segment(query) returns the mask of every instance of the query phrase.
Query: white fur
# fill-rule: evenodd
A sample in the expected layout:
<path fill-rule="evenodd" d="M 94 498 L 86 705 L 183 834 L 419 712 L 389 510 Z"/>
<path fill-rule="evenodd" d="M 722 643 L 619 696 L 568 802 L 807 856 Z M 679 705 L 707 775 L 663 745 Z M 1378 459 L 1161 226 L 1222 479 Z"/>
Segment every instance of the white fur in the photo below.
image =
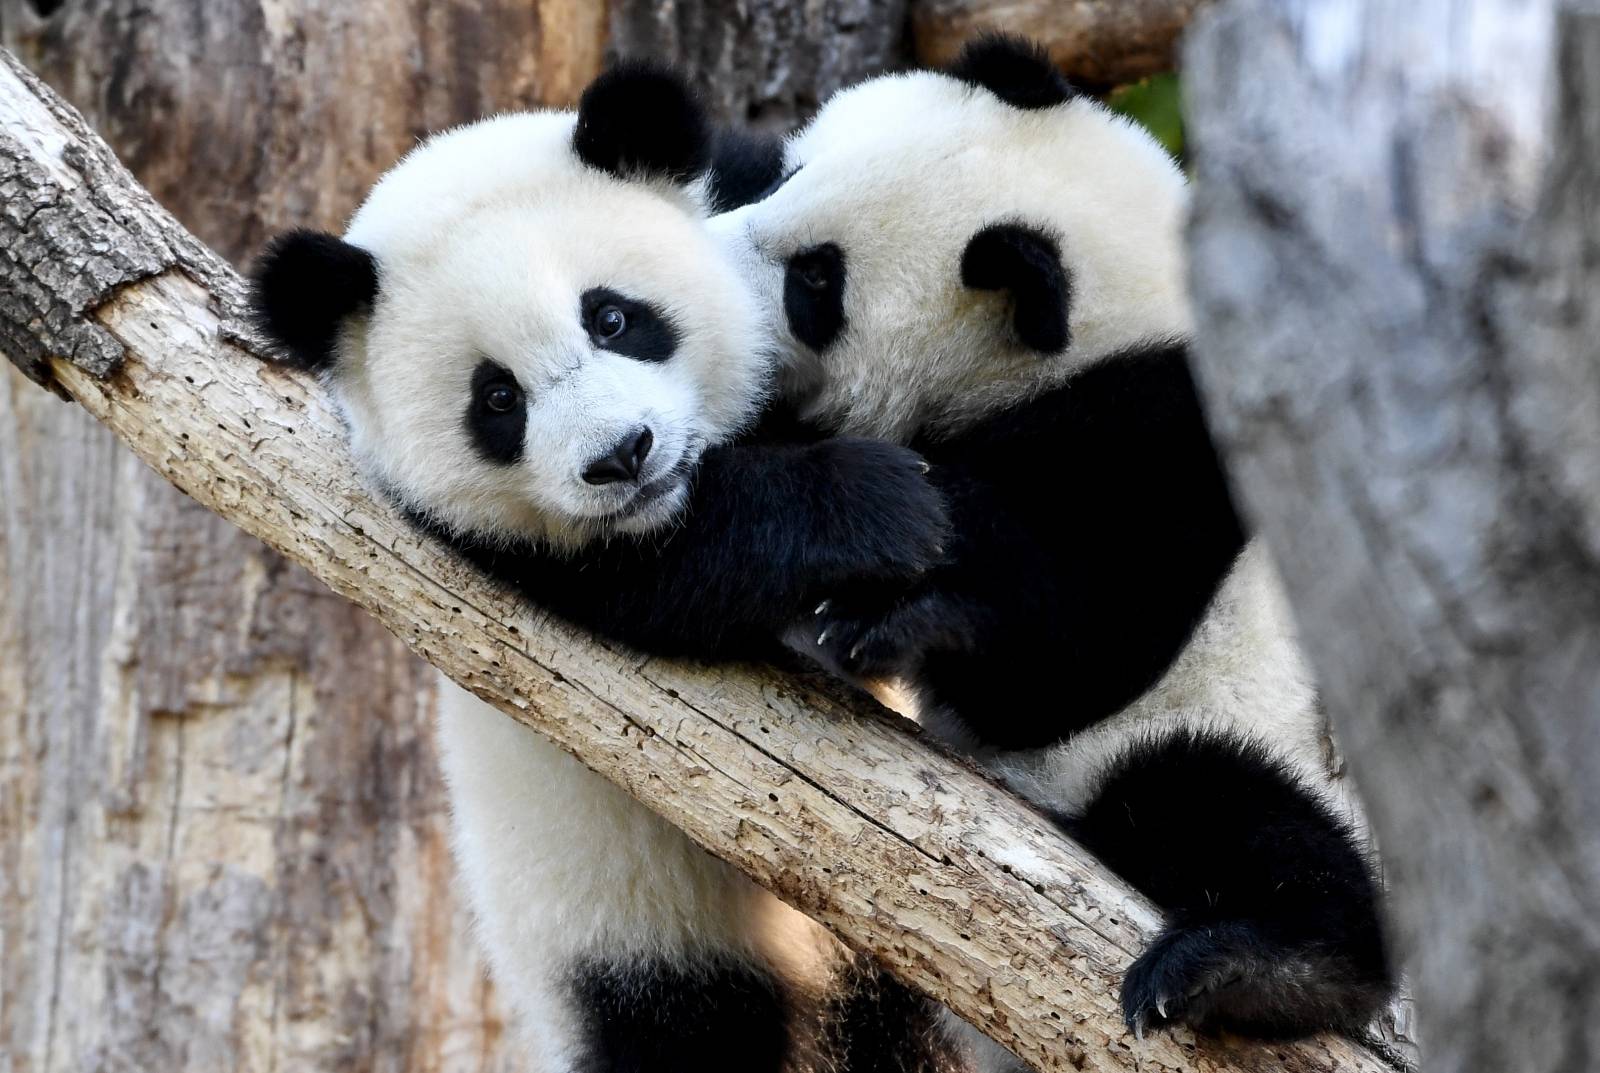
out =
<path fill-rule="evenodd" d="M 713 220 L 713 229 L 757 290 L 783 362 L 782 389 L 812 417 L 840 431 L 907 441 L 914 433 L 952 431 L 1060 385 L 1089 364 L 1138 344 L 1188 338 L 1191 326 L 1185 289 L 1181 231 L 1189 197 L 1181 171 L 1147 133 L 1086 98 L 1031 112 L 940 74 L 922 72 L 874 79 L 836 95 L 786 147 L 787 182 L 762 201 Z M 1096 794 L 1110 764 L 1135 737 L 1210 726 L 1263 740 L 1305 777 L 1306 783 L 1354 818 L 1353 805 L 1329 783 L 1316 697 L 1265 549 L 1252 543 L 1238 558 L 1189 644 L 1155 687 L 1122 712 L 1060 745 L 1040 750 L 978 753 L 997 776 L 1034 802 L 1071 815 Z M 1012 338 L 1006 299 L 962 286 L 959 263 L 970 236 L 992 222 L 1041 226 L 1057 240 L 1071 281 L 1068 349 L 1043 358 Z M 796 252 L 824 242 L 836 242 L 845 256 L 845 329 L 819 356 L 791 335 L 782 309 L 786 261 Z M 994 1073 L 1022 1069 L 1014 1057 L 950 1015 L 953 1031 L 974 1068 Z M 932 710 L 909 713 L 958 746 L 975 746 L 956 721 Z M 881 698 L 912 699 L 915 691 L 892 682 L 875 690 Z"/>
<path fill-rule="evenodd" d="M 332 385 L 346 412 L 357 461 L 374 479 L 412 505 L 459 529 L 575 546 L 616 528 L 644 531 L 667 523 L 684 502 L 685 485 L 619 526 L 614 520 L 638 489 L 739 429 L 756 414 L 766 382 L 750 293 L 709 241 L 695 190 L 617 178 L 583 164 L 570 149 L 573 115 L 554 113 L 505 115 L 439 136 L 413 152 L 380 181 L 352 221 L 345 239 L 377 257 L 380 292 L 371 317 L 355 319 L 342 334 Z M 646 363 L 594 347 L 579 317 L 579 295 L 598 285 L 665 307 L 681 338 L 671 361 Z M 513 372 L 530 402 L 523 459 L 510 466 L 484 464 L 472 450 L 463 421 L 472 370 L 487 357 Z M 580 479 L 585 464 L 642 424 L 656 437 L 641 481 L 595 486 Z"/>
<path fill-rule="evenodd" d="M 791 932 L 802 932 L 801 944 L 815 941 L 814 925 L 793 920 L 795 914 L 622 791 L 535 732 L 514 721 L 442 678 L 438 731 L 453 811 L 455 857 L 475 912 L 478 936 L 501 991 L 509 998 L 537 1071 L 567 1073 L 581 1057 L 572 1051 L 578 1025 L 564 985 L 570 967 L 593 955 L 620 964 L 648 956 L 676 962 L 700 954 L 731 953 L 807 976 L 816 970 L 791 945 Z"/>
<path fill-rule="evenodd" d="M 1187 335 L 1190 323 L 1183 285 L 1180 229 L 1188 196 L 1183 178 L 1170 157 L 1141 130 L 1087 98 L 1028 112 L 941 74 L 915 72 L 870 80 L 835 95 L 785 149 L 789 180 L 765 200 L 713 219 L 713 227 L 744 275 L 754 282 L 784 357 L 784 391 L 845 431 L 904 441 L 914 429 L 954 429 L 1062 382 L 1084 365 L 1136 342 Z M 1010 221 L 1043 226 L 1058 240 L 1072 283 L 1068 353 L 1045 359 L 1011 338 L 1006 298 L 962 286 L 959 264 L 969 238 L 985 225 Z M 798 250 L 832 240 L 846 254 L 845 331 L 820 357 L 789 336 L 782 314 L 785 263 Z"/>
<path fill-rule="evenodd" d="M 640 485 L 735 432 L 756 415 L 768 380 L 751 294 L 714 246 L 703 224 L 703 182 L 687 187 L 620 179 L 582 164 L 570 148 L 574 115 L 555 112 L 498 117 L 434 138 L 382 178 L 351 223 L 345 239 L 375 255 L 381 283 L 374 310 L 344 327 L 329 384 L 342 407 L 358 464 L 383 489 L 460 530 L 571 547 L 605 535 L 633 485 L 591 486 L 580 479 L 583 466 L 629 430 L 647 424 L 656 436 Z M 438 729 L 452 804 L 457 861 L 495 977 L 513 1008 L 538 1071 L 569 1073 L 582 1058 L 568 985 L 573 966 L 593 956 L 623 965 L 645 955 L 674 961 L 717 952 L 777 965 L 793 975 L 806 971 L 819 932 L 630 797 L 537 735 L 444 680 Z M 663 307 L 679 331 L 678 349 L 665 363 L 642 362 L 594 347 L 580 320 L 579 295 L 599 285 Z M 464 423 L 472 371 L 486 357 L 514 373 L 529 402 L 523 457 L 509 466 L 485 462 L 472 448 Z M 682 505 L 680 494 L 627 522 L 635 531 L 660 526 Z"/>

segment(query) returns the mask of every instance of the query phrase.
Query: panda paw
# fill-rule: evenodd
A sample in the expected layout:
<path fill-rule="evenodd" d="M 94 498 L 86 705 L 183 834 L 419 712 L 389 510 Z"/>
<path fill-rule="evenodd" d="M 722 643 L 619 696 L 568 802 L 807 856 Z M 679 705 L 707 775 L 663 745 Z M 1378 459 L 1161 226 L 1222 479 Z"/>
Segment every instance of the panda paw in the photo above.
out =
<path fill-rule="evenodd" d="M 943 497 L 928 479 L 929 467 L 918 452 L 882 441 L 842 437 L 812 445 L 813 456 L 822 463 L 822 484 L 828 491 L 828 509 L 814 544 L 823 566 L 818 579 L 826 591 L 855 585 L 899 592 L 917 581 L 942 560 L 950 540 L 950 523 Z"/>
<path fill-rule="evenodd" d="M 889 678 L 908 670 L 925 647 L 922 606 L 933 599 L 925 594 L 919 594 L 887 610 L 862 605 L 847 598 L 834 598 L 823 602 L 816 610 L 814 621 L 814 640 L 817 659 L 831 670 L 849 677 L 865 679 Z"/>
<path fill-rule="evenodd" d="M 1183 1024 L 1198 1029 L 1206 1027 L 1211 998 L 1244 978 L 1245 966 L 1229 958 L 1216 956 L 1217 950 L 1206 948 L 1192 931 L 1169 931 L 1163 935 L 1130 966 L 1122 985 L 1121 1000 L 1125 1022 L 1137 1038 L 1142 1039 L 1147 1031 Z"/>
<path fill-rule="evenodd" d="M 1135 961 L 1126 974 L 1120 995 L 1128 1028 L 1142 1039 L 1145 1031 L 1181 1024 L 1203 1032 L 1224 1031 L 1261 1039 L 1296 1039 L 1327 1030 L 1360 1032 L 1387 1000 L 1391 984 L 1383 967 L 1368 967 L 1334 947 L 1286 944 L 1272 940 L 1246 920 L 1168 929 Z"/>

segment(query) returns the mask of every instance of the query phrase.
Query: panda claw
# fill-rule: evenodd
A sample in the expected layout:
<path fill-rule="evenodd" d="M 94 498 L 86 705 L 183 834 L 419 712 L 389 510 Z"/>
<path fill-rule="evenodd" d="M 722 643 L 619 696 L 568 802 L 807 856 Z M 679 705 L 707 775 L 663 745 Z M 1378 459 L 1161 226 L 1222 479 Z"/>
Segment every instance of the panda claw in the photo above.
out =
<path fill-rule="evenodd" d="M 833 628 L 831 625 L 824 628 L 818 635 L 816 639 L 816 643 L 819 647 L 824 645 Z"/>
<path fill-rule="evenodd" d="M 863 645 L 862 643 L 858 643 L 852 647 L 847 658 L 852 662 L 858 661 Z"/>
<path fill-rule="evenodd" d="M 826 613 L 831 605 L 831 599 L 826 599 L 819 603 L 813 612 L 814 616 L 820 616 Z"/>
<path fill-rule="evenodd" d="M 925 475 L 931 472 L 931 464 L 925 460 L 919 462 L 921 473 Z"/>
<path fill-rule="evenodd" d="M 1164 1020 L 1168 1017 L 1165 997 L 1156 1002 L 1156 1009 L 1159 1014 Z"/>

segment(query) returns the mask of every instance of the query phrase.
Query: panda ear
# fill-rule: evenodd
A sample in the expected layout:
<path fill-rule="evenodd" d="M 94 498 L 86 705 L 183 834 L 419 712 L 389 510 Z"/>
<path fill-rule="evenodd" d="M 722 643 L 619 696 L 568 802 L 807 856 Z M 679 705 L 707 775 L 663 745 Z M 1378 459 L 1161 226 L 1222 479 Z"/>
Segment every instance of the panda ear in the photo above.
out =
<path fill-rule="evenodd" d="M 259 257 L 251 275 L 250 308 L 257 328 L 282 350 L 285 364 L 317 372 L 331 364 L 338 331 L 344 318 L 370 308 L 378 292 L 378 265 L 370 253 L 326 232 L 299 229 L 278 236 Z"/>
<path fill-rule="evenodd" d="M 1009 104 L 1026 110 L 1051 107 L 1073 99 L 1079 93 L 1059 72 L 1042 46 L 1023 38 L 1002 34 L 985 34 L 968 43 L 947 73 L 957 79 L 988 90 Z"/>
<path fill-rule="evenodd" d="M 1012 323 L 1017 336 L 1024 345 L 1047 356 L 1062 352 L 1070 343 L 1068 316 L 1072 285 L 1055 240 L 1040 229 L 1016 224 L 992 224 L 978 231 L 969 241 L 961 258 L 961 282 L 971 289 L 1005 291 L 1013 302 Z"/>
<path fill-rule="evenodd" d="M 620 61 L 592 82 L 580 100 L 572 145 L 580 160 L 619 177 L 667 178 L 682 185 L 706 171 L 711 161 L 712 128 L 702 105 L 682 75 L 653 61 Z"/>

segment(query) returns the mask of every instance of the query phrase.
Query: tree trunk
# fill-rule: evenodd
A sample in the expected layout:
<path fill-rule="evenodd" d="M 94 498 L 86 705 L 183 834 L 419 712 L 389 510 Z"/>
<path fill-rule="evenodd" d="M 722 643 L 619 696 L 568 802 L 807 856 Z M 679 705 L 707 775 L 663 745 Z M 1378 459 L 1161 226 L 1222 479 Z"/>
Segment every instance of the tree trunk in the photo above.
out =
<path fill-rule="evenodd" d="M 508 1070 L 519 1067 L 451 884 L 446 808 L 431 735 L 432 673 L 383 628 L 266 547 L 196 505 L 143 466 L 79 408 L 62 406 L 8 370 L 0 375 L 0 938 L 0 1068 L 12 1073 L 76 1070 Z M 147 185 L 199 235 L 236 261 L 248 257 L 271 232 L 293 225 L 338 226 L 377 175 L 426 132 L 497 109 L 571 100 L 599 66 L 605 20 L 581 2 L 498 0 L 472 5 L 415 0 L 182 3 L 171 0 L 0 0 L 0 38 L 79 105 Z"/>
<path fill-rule="evenodd" d="M 1399 934 L 1410 955 L 1427 1067 L 1452 1073 L 1581 1073 L 1600 1060 L 1600 360 L 1600 12 L 1592 1 L 1410 0 L 1403 5 L 1342 0 L 1236 0 L 1197 32 L 1185 60 L 1198 175 L 1192 240 L 1200 380 L 1235 478 L 1278 561 L 1335 723 L 1383 845 Z"/>
<path fill-rule="evenodd" d="M 282 549 L 340 594 L 361 603 L 410 646 L 476 694 L 542 733 L 684 829 L 686 833 L 1045 1070 L 1377 1071 L 1374 1058 L 1336 1039 L 1262 1048 L 1165 1034 L 1137 1045 L 1122 1026 L 1115 983 L 1157 926 L 1153 912 L 1031 810 L 968 767 L 907 734 L 896 721 L 830 694 L 810 695 L 781 675 L 649 660 L 605 645 L 524 605 L 424 538 L 359 486 L 328 402 L 307 381 L 264 365 L 241 329 L 242 283 L 156 206 L 81 123 L 5 55 L 0 60 L 0 180 L 14 192 L 12 218 L 0 218 L 0 248 L 34 285 L 0 309 L 0 330 L 20 341 L 69 322 L 123 350 L 109 376 L 62 356 L 21 357 L 116 432 L 140 457 L 201 503 Z"/>

